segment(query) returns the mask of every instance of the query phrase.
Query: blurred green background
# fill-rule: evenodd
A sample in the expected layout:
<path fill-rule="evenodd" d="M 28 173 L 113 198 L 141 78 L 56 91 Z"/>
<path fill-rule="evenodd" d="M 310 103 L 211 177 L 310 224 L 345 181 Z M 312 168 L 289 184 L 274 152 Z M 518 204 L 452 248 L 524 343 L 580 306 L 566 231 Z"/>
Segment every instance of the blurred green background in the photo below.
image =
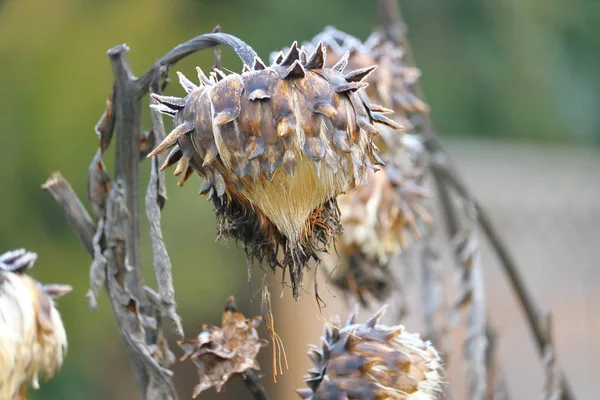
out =
<path fill-rule="evenodd" d="M 89 260 L 52 201 L 39 187 L 52 172 L 58 169 L 84 198 L 87 168 L 98 144 L 92 128 L 103 111 L 113 78 L 105 50 L 124 42 L 131 48 L 130 60 L 134 73 L 140 76 L 154 61 L 177 44 L 199 34 L 212 31 L 216 24 L 250 44 L 266 60 L 270 52 L 289 45 L 293 40 L 306 41 L 329 24 L 365 39 L 377 22 L 374 3 L 363 0 L 292 1 L 256 0 L 161 1 L 157 0 L 5 0 L 0 2 L 0 157 L 4 170 L 0 177 L 0 251 L 23 246 L 40 254 L 33 274 L 42 281 L 73 284 L 75 291 L 59 301 L 71 346 L 63 372 L 31 397 L 35 399 L 136 399 L 128 363 L 123 359 L 121 342 L 105 295 L 100 296 L 99 311 L 90 314 L 86 300 Z M 485 136 L 591 146 L 600 145 L 600 5 L 592 1 L 527 0 L 494 2 L 490 1 L 416 0 L 402 2 L 423 84 L 437 129 L 444 136 Z M 243 311 L 258 314 L 258 303 L 250 304 L 244 255 L 232 243 L 227 246 L 215 242 L 216 231 L 210 204 L 198 195 L 193 180 L 180 190 L 168 175 L 169 197 L 164 214 L 164 235 L 173 260 L 179 308 L 188 332 L 197 332 L 201 323 L 217 323 L 226 298 L 235 293 Z M 174 68 L 193 78 L 196 64 L 207 70 L 212 64 L 212 52 L 206 51 L 187 58 Z M 191 391 L 195 372 L 189 365 L 176 367 L 176 380 L 182 394 Z M 144 272 L 151 285 L 154 281 L 147 237 L 143 236 Z M 240 64 L 231 52 L 224 50 L 224 66 L 239 72 Z M 183 93 L 176 85 L 169 86 L 169 93 Z M 233 384 L 230 394 L 239 392 Z"/>

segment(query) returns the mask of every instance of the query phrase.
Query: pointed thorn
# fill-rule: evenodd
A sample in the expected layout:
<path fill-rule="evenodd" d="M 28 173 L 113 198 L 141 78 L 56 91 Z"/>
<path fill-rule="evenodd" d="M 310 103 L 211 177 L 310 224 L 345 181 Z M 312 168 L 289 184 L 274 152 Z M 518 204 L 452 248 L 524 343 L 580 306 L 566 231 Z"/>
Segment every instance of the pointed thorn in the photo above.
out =
<path fill-rule="evenodd" d="M 165 160 L 161 167 L 160 166 L 160 171 L 162 171 L 170 167 L 179 161 L 183 155 L 183 153 L 179 146 L 175 146 Z"/>
<path fill-rule="evenodd" d="M 369 107 L 371 112 L 377 112 L 383 114 L 390 114 L 394 113 L 394 110 L 388 108 L 382 107 L 384 106 L 374 104 L 370 104 Z"/>
<path fill-rule="evenodd" d="M 359 82 L 363 80 L 369 76 L 378 66 L 374 65 L 372 66 L 352 71 L 347 74 L 344 75 L 344 78 L 349 82 Z"/>
<path fill-rule="evenodd" d="M 378 123 L 383 124 L 395 130 L 402 130 L 405 128 L 399 124 L 387 117 L 380 113 L 374 112 L 372 112 L 371 115 L 373 121 Z"/>
<path fill-rule="evenodd" d="M 299 61 L 300 61 L 302 65 L 306 65 L 307 59 L 307 55 L 305 50 L 303 46 L 302 48 L 301 46 L 299 56 Z"/>
<path fill-rule="evenodd" d="M 226 74 L 221 70 L 217 68 L 216 68 L 211 71 L 211 76 L 213 76 L 215 77 L 215 81 L 218 82 L 226 78 Z"/>
<path fill-rule="evenodd" d="M 292 65 L 295 61 L 299 61 L 299 55 L 298 42 L 294 41 L 290 49 L 285 57 L 279 64 L 282 66 L 288 66 Z"/>
<path fill-rule="evenodd" d="M 190 178 L 194 171 L 192 167 L 189 164 L 185 172 L 180 178 L 177 184 L 179 187 L 183 187 L 185 183 Z"/>
<path fill-rule="evenodd" d="M 184 88 L 187 93 L 191 93 L 194 90 L 198 88 L 199 87 L 192 82 L 186 77 L 181 72 L 177 71 L 177 76 L 178 74 L 180 85 Z"/>
<path fill-rule="evenodd" d="M 189 132 L 193 131 L 194 127 L 191 123 L 184 122 L 184 123 L 176 127 L 152 152 L 148 154 L 147 158 L 151 158 L 160 153 L 166 149 L 170 147 L 177 142 L 178 138 L 184 135 Z"/>
<path fill-rule="evenodd" d="M 326 54 L 322 42 L 319 42 L 315 50 L 311 55 L 305 65 L 307 69 L 320 69 L 324 67 L 325 63 L 325 58 Z"/>
<path fill-rule="evenodd" d="M 218 149 L 217 151 L 216 146 L 213 145 L 212 147 L 208 149 L 204 158 L 203 162 L 202 167 L 205 167 L 213 163 L 216 158 L 218 154 Z"/>
<path fill-rule="evenodd" d="M 253 70 L 262 70 L 266 69 L 266 66 L 262 60 L 257 56 L 254 59 Z"/>
<path fill-rule="evenodd" d="M 333 69 L 339 72 L 343 72 L 344 69 L 348 63 L 349 55 L 350 57 L 350 53 L 348 50 L 342 57 L 332 68 Z"/>
<path fill-rule="evenodd" d="M 159 104 L 151 104 L 150 107 L 151 108 L 163 114 L 170 115 L 168 116 L 174 117 L 177 113 L 177 111 L 163 104 L 157 103 Z"/>
<path fill-rule="evenodd" d="M 283 52 L 280 51 L 277 56 L 275 62 L 277 64 L 281 64 L 281 63 L 283 60 L 284 56 Z"/>
<path fill-rule="evenodd" d="M 366 324 L 368 327 L 373 328 L 378 324 L 381 318 L 385 313 L 390 305 L 388 305 L 387 304 L 383 306 L 368 320 Z"/>
<path fill-rule="evenodd" d="M 189 158 L 186 156 L 182 156 L 178 162 L 176 168 L 174 172 L 174 176 L 178 176 L 188 168 L 189 164 Z"/>
<path fill-rule="evenodd" d="M 335 88 L 335 92 L 337 93 L 341 93 L 351 91 L 356 91 L 367 87 L 369 83 L 363 82 L 347 82 L 349 83 L 339 85 Z"/>
<path fill-rule="evenodd" d="M 293 63 L 285 72 L 281 78 L 284 79 L 303 77 L 307 74 L 304 68 L 301 64 L 299 60 L 297 60 L 293 62 Z"/>
<path fill-rule="evenodd" d="M 197 72 L 199 80 L 202 85 L 206 85 L 208 86 L 212 85 L 212 83 L 202 70 L 200 67 L 196 67 Z"/>
<path fill-rule="evenodd" d="M 150 96 L 154 99 L 160 103 L 166 105 L 174 110 L 178 110 L 183 109 L 186 103 L 186 99 L 172 96 L 164 96 L 154 93 L 153 92 Z"/>

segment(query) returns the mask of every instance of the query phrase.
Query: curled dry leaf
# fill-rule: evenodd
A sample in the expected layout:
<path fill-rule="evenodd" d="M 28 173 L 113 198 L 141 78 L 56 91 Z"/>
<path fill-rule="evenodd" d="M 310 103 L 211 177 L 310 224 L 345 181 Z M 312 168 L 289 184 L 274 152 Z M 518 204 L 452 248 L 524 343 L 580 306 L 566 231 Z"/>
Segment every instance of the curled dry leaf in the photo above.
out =
<path fill-rule="evenodd" d="M 37 258 L 37 254 L 20 249 L 0 255 L 0 318 L 2 322 L 0 330 L 0 399 L 24 398 L 28 385 L 38 390 L 40 376 L 49 379 L 59 370 L 62 365 L 67 345 L 66 333 L 59 313 L 54 304 L 54 299 L 71 291 L 71 287 L 67 285 L 43 285 L 26 274 Z"/>
<path fill-rule="evenodd" d="M 230 297 L 222 317 L 222 324 L 221 328 L 214 326 L 204 326 L 202 331 L 195 339 L 185 340 L 178 342 L 184 351 L 181 360 L 191 359 L 197 365 L 200 378 L 200 383 L 194 388 L 193 397 L 197 396 L 208 388 L 214 387 L 220 392 L 225 384 L 232 376 L 243 373 L 248 369 L 260 370 L 260 367 L 256 358 L 261 347 L 266 346 L 268 342 L 258 337 L 257 328 L 263 319 L 259 316 L 247 320 L 243 314 L 236 309 L 233 297 Z"/>
<path fill-rule="evenodd" d="M 173 116 L 175 128 L 150 155 L 151 157 L 173 146 L 163 168 L 176 165 L 175 174 L 181 176 L 181 186 L 194 171 L 205 180 L 200 192 L 209 195 L 213 202 L 221 236 L 235 238 L 245 245 L 249 257 L 274 268 L 279 267 L 290 271 L 294 297 L 298 299 L 305 266 L 311 258 L 318 259 L 318 253 L 326 251 L 333 236 L 341 231 L 335 198 L 339 194 L 363 181 L 366 173 L 382 162 L 372 141 L 378 133 L 375 122 L 397 129 L 401 127 L 380 112 L 381 107 L 371 106 L 360 90 L 368 85 L 363 81 L 376 67 L 372 66 L 343 74 L 346 63 L 343 59 L 331 68 L 324 67 L 326 51 L 321 44 L 309 55 L 294 43 L 286 54 L 282 53 L 271 66 L 267 66 L 258 58 L 240 74 L 226 74 L 215 68 L 207 78 L 199 69 L 199 86 L 180 74 L 180 82 L 189 95 L 183 98 L 152 95 L 160 104 L 153 107 L 166 114 Z"/>
<path fill-rule="evenodd" d="M 321 347 L 312 346 L 308 354 L 315 365 L 304 378 L 308 388 L 296 390 L 301 398 L 313 400 L 337 400 L 341 399 L 356 400 L 428 400 L 439 399 L 442 391 L 441 364 L 439 355 L 429 342 L 422 341 L 418 335 L 406 332 L 403 326 L 389 327 L 378 323 L 387 307 L 383 307 L 364 324 L 359 324 L 355 322 L 356 314 L 352 315 L 346 325 L 342 326 L 338 317 L 333 322 L 333 326 L 326 325 Z"/>

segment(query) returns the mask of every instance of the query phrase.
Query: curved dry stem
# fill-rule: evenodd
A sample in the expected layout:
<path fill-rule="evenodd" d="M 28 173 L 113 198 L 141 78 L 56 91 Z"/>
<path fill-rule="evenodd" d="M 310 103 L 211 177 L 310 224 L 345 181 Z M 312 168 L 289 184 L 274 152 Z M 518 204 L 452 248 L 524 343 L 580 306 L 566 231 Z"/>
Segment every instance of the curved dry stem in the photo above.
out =
<path fill-rule="evenodd" d="M 155 71 L 164 67 L 169 68 L 185 57 L 195 52 L 220 45 L 225 45 L 233 49 L 243 63 L 250 66 L 254 63 L 254 57 L 258 57 L 256 53 L 250 46 L 240 39 L 230 34 L 216 32 L 198 36 L 174 48 L 157 61 L 153 67 L 140 78 L 137 81 L 138 94 L 140 97 L 146 94 L 149 90 L 149 86 L 156 75 Z"/>

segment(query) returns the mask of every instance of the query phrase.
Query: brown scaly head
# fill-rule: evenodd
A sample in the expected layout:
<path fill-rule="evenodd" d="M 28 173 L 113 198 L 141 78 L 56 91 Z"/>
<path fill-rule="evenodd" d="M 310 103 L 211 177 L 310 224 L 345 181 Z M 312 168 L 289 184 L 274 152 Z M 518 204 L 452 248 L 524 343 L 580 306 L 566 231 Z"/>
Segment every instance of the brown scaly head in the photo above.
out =
<path fill-rule="evenodd" d="M 309 355 L 315 367 L 310 369 L 304 379 L 308 387 L 296 390 L 302 399 L 315 400 L 436 400 L 441 398 L 442 391 L 441 364 L 439 355 L 429 342 L 422 341 L 418 335 L 406 332 L 403 326 L 389 327 L 378 323 L 386 307 L 380 310 L 363 325 L 355 322 L 356 314 L 352 315 L 346 325 L 342 326 L 338 319 L 333 321 L 333 326 L 326 325 L 321 347 L 312 346 Z"/>
<path fill-rule="evenodd" d="M 260 339 L 256 330 L 262 321 L 260 316 L 247 320 L 242 313 L 235 308 L 234 297 L 230 297 L 222 317 L 222 327 L 208 326 L 203 326 L 203 330 L 195 339 L 180 341 L 180 345 L 185 352 L 181 360 L 191 359 L 196 365 L 200 376 L 200 382 L 195 388 L 193 394 L 194 398 L 207 389 L 214 387 L 219 393 L 227 381 L 233 376 L 243 374 L 247 369 L 261 370 L 256 358 L 261 348 L 267 345 L 267 341 Z"/>
<path fill-rule="evenodd" d="M 0 255 L 0 399 L 24 399 L 28 385 L 38 390 L 40 376 L 49 379 L 59 370 L 62 364 L 67 345 L 66 333 L 60 316 L 52 300 L 72 290 L 68 285 L 42 285 L 30 277 L 26 273 L 33 265 L 38 255 L 19 249 Z"/>
<path fill-rule="evenodd" d="M 158 104 L 155 108 L 174 117 L 175 128 L 150 155 L 151 157 L 173 146 L 163 168 L 177 164 L 175 175 L 182 175 L 180 185 L 194 172 L 205 179 L 200 192 L 208 194 L 214 204 L 220 235 L 237 239 L 243 244 L 249 257 L 274 268 L 279 266 L 290 271 L 294 297 L 298 299 L 303 269 L 311 258 L 318 260 L 318 252 L 326 251 L 335 234 L 341 231 L 335 196 L 361 183 L 369 169 L 377 169 L 382 162 L 372 141 L 378 131 L 373 124 L 380 123 L 399 130 L 399 125 L 379 112 L 380 108 L 369 104 L 362 90 L 368 85 L 363 80 L 376 69 L 375 65 L 344 73 L 348 58 L 342 58 L 330 68 L 325 67 L 326 51 L 321 44 L 309 55 L 294 43 L 286 54 L 281 53 L 272 65 L 266 66 L 257 56 L 252 66 L 245 66 L 243 73 L 226 75 L 219 70 L 213 71 L 209 79 L 199 70 L 200 86 L 196 85 L 180 74 L 180 82 L 189 94 L 184 98 L 153 95 Z"/>

